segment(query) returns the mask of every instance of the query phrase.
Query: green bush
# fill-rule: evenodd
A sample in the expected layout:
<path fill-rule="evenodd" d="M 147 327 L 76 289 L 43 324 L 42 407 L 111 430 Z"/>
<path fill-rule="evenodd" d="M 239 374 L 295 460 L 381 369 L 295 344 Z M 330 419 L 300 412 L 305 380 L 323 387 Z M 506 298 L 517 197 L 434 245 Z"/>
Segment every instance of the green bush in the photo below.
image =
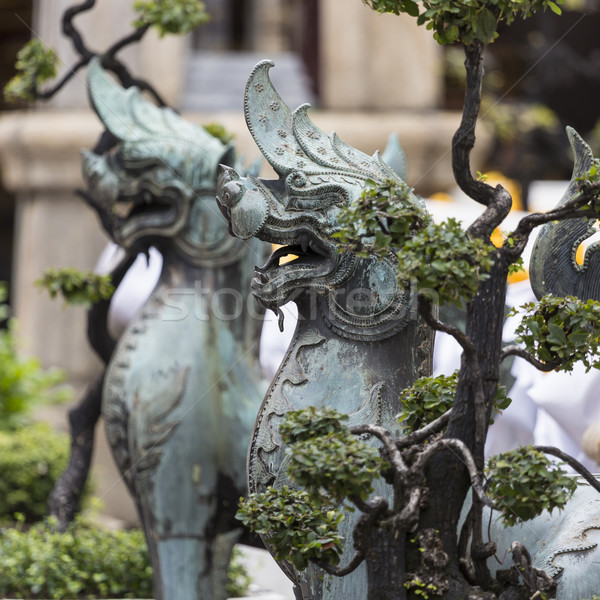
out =
<path fill-rule="evenodd" d="M 56 532 L 50 522 L 36 524 L 27 531 L 16 529 L 5 529 L 0 537 L 0 596 L 14 598 L 45 598 L 50 599 L 73 598 L 152 598 L 152 573 L 144 536 L 140 530 L 107 532 L 81 523 L 65 533 Z"/>
<path fill-rule="evenodd" d="M 152 569 L 142 530 L 118 531 L 109 531 L 98 529 L 82 521 L 76 523 L 65 533 L 56 532 L 52 519 L 35 525 L 26 531 L 19 527 L 2 530 L 0 537 L 0 596 L 20 599 L 109 598 L 153 598 Z M 234 551 L 228 574 L 227 591 L 231 598 L 246 595 L 250 579 L 244 566 L 240 561 L 239 551 Z"/>
<path fill-rule="evenodd" d="M 57 369 L 43 370 L 40 366 L 39 361 L 34 358 L 23 358 L 18 355 L 16 337 L 17 326 L 15 320 L 11 318 L 6 329 L 0 331 L 0 431 L 16 429 L 26 423 L 33 407 L 42 403 L 59 402 L 67 399 L 71 395 L 66 389 L 58 390 L 54 389 L 56 385 L 64 381 L 65 374 Z M 0 281 L 0 321 L 8 316 L 8 308 L 6 304 L 7 291 L 4 283 Z"/>
<path fill-rule="evenodd" d="M 0 522 L 12 521 L 15 513 L 21 513 L 27 523 L 42 520 L 47 512 L 46 502 L 55 482 L 66 466 L 69 452 L 69 440 L 67 435 L 57 433 L 47 424 L 38 423 L 29 425 L 15 431 L 0 431 Z"/>

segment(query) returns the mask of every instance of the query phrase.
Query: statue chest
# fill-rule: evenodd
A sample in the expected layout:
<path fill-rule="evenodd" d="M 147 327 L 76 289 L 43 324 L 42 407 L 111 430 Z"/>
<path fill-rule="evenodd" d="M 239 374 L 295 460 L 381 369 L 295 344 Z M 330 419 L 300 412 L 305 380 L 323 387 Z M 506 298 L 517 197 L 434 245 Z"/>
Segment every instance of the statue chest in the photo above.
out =
<path fill-rule="evenodd" d="M 400 435 L 400 427 L 396 415 L 402 411 L 398 398 L 400 390 L 412 384 L 419 375 L 419 370 L 429 370 L 431 345 L 407 344 L 406 339 L 416 340 L 420 328 L 417 323 L 409 323 L 401 334 L 388 339 L 370 343 L 353 341 L 332 334 L 329 330 L 300 321 L 289 350 L 266 395 L 258 415 L 252 438 L 249 457 L 250 492 L 262 491 L 268 485 L 283 485 L 289 483 L 286 473 L 285 448 L 281 442 L 279 428 L 287 412 L 312 406 L 319 407 L 327 406 L 349 415 L 349 426 L 365 423 L 379 424 L 387 428 L 395 435 Z"/>

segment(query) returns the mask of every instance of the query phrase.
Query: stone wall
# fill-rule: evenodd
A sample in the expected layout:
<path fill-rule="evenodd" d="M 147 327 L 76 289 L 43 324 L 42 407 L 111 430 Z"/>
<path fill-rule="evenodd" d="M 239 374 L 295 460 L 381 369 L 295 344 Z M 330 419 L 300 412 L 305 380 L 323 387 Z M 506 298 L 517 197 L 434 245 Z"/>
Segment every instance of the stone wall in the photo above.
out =
<path fill-rule="evenodd" d="M 439 105 L 442 91 L 441 68 L 441 48 L 432 38 L 431 33 L 423 27 L 417 27 L 413 17 L 378 14 L 358 0 L 320 0 L 320 79 L 321 103 L 324 108 L 339 110 L 387 110 L 408 109 L 415 110 L 436 109 Z"/>

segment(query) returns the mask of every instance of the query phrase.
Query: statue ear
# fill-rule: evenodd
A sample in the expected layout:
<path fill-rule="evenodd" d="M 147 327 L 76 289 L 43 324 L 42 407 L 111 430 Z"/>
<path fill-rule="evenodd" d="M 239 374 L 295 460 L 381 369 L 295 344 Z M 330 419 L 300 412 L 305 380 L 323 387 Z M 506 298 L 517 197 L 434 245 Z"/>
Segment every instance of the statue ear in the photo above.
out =
<path fill-rule="evenodd" d="M 236 162 L 235 149 L 232 145 L 228 145 L 226 149 L 221 157 L 217 162 L 217 164 L 222 164 L 234 168 Z"/>

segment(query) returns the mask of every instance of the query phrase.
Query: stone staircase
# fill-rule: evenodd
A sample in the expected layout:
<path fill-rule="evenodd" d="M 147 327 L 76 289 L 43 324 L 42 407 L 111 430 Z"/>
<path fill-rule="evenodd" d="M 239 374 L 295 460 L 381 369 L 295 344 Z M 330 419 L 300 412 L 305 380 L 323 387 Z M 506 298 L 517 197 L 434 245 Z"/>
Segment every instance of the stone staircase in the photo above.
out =
<path fill-rule="evenodd" d="M 203 51 L 191 54 L 187 63 L 184 86 L 179 108 L 185 112 L 242 111 L 244 93 L 246 82 L 254 66 L 260 61 L 267 58 L 273 60 L 275 66 L 271 71 L 272 81 L 286 103 L 293 109 L 301 104 L 314 101 L 315 97 L 303 64 L 299 56 L 292 53 L 276 53 L 268 55 L 252 52 L 209 52 Z"/>

